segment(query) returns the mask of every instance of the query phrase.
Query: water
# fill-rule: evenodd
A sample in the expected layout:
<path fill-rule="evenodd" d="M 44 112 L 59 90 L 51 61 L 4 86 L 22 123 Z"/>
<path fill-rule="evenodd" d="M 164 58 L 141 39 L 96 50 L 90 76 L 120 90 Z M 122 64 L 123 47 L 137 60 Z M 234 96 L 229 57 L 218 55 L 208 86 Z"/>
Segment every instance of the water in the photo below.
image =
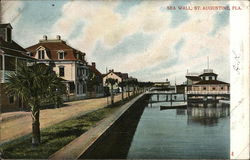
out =
<path fill-rule="evenodd" d="M 229 154 L 230 138 L 229 105 L 219 103 L 207 104 L 189 104 L 187 109 L 176 109 L 160 110 L 160 105 L 170 105 L 170 102 L 161 102 L 149 104 L 144 101 L 137 104 L 133 107 L 117 121 L 115 125 L 104 135 L 83 155 L 79 158 L 93 158 L 98 159 L 103 158 L 108 159 L 112 158 L 119 159 L 123 158 L 136 159 L 142 159 L 146 158 L 157 159 L 162 158 L 166 159 L 170 158 L 175 159 L 209 159 L 213 158 L 222 159 L 229 159 Z M 179 100 L 183 99 L 183 95 L 178 95 L 176 99 Z M 159 101 L 166 99 L 165 95 L 159 97 Z M 151 100 L 157 100 L 157 96 L 153 96 Z M 182 103 L 184 102 L 175 102 L 173 105 Z"/>
<path fill-rule="evenodd" d="M 140 120 L 134 136 L 128 153 L 127 158 L 141 158 L 139 159 L 148 158 L 187 158 L 191 159 L 206 158 L 206 159 L 213 158 L 229 158 L 230 135 L 229 118 L 229 106 L 224 104 L 216 103 L 218 104 L 207 104 L 205 108 L 201 106 L 205 104 L 193 104 L 188 107 L 188 109 L 178 109 L 160 110 L 160 105 L 168 105 L 161 102 L 146 106 Z M 151 98 L 155 100 L 155 97 Z M 162 100 L 164 97 L 160 97 Z"/>

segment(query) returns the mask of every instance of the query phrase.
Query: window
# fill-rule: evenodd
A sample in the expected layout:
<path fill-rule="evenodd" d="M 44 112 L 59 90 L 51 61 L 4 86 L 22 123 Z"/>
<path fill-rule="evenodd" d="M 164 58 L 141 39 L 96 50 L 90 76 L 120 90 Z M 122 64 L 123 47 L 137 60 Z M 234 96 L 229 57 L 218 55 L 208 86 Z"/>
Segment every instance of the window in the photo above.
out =
<path fill-rule="evenodd" d="M 85 93 L 85 87 L 83 83 L 82 88 L 82 93 Z"/>
<path fill-rule="evenodd" d="M 15 71 L 16 69 L 16 58 L 14 57 L 5 56 L 5 70 L 11 71 Z"/>
<path fill-rule="evenodd" d="M 7 41 L 10 42 L 11 40 L 11 29 L 9 28 L 7 28 Z"/>
<path fill-rule="evenodd" d="M 38 59 L 45 59 L 45 51 L 43 50 L 39 50 L 38 53 Z"/>
<path fill-rule="evenodd" d="M 203 87 L 203 90 L 206 90 L 206 87 Z"/>
<path fill-rule="evenodd" d="M 64 53 L 65 52 L 62 51 L 58 52 L 58 59 L 64 59 Z"/>
<path fill-rule="evenodd" d="M 221 87 L 221 90 L 225 89 L 223 88 L 225 87 Z"/>
<path fill-rule="evenodd" d="M 59 75 L 60 77 L 64 77 L 65 73 L 64 70 L 64 66 L 60 66 L 59 69 Z"/>
<path fill-rule="evenodd" d="M 213 77 L 209 76 L 209 80 L 212 80 L 212 78 Z"/>
<path fill-rule="evenodd" d="M 9 96 L 9 104 L 14 104 L 14 96 Z"/>
<path fill-rule="evenodd" d="M 79 94 L 79 84 L 77 84 L 77 94 Z"/>
<path fill-rule="evenodd" d="M 2 62 L 3 60 L 2 55 L 0 55 L 0 70 L 4 69 L 3 68 L 3 64 Z"/>
<path fill-rule="evenodd" d="M 26 52 L 27 56 L 32 56 L 31 52 L 27 52 L 27 54 Z"/>
<path fill-rule="evenodd" d="M 70 82 L 69 85 L 69 91 L 70 93 L 74 93 L 75 89 L 75 85 L 74 82 Z"/>
<path fill-rule="evenodd" d="M 215 90 L 217 88 L 214 87 L 211 89 Z"/>

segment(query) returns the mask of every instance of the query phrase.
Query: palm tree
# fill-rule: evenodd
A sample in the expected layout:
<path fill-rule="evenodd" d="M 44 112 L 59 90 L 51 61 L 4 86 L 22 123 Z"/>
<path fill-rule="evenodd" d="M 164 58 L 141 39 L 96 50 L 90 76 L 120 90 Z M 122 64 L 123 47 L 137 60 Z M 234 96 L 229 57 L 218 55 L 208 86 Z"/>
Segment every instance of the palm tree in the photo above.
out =
<path fill-rule="evenodd" d="M 126 82 L 124 81 L 122 81 L 118 84 L 121 88 L 122 96 L 122 100 L 124 100 L 124 87 L 126 86 Z"/>
<path fill-rule="evenodd" d="M 5 88 L 8 95 L 15 95 L 19 97 L 23 97 L 24 101 L 29 105 L 31 109 L 32 123 L 32 144 L 35 146 L 41 143 L 40 128 L 39 116 L 40 112 L 40 108 L 44 100 L 54 100 L 55 96 L 60 96 L 66 92 L 65 86 L 62 82 L 62 79 L 57 77 L 55 73 L 52 69 L 44 64 L 35 64 L 31 66 L 22 65 L 18 66 L 17 71 L 12 74 L 8 75 L 8 81 Z"/>
<path fill-rule="evenodd" d="M 129 79 L 127 79 L 125 83 L 126 83 L 127 89 L 127 97 L 130 97 L 130 90 L 131 80 Z"/>
<path fill-rule="evenodd" d="M 105 84 L 106 82 L 106 84 L 111 86 L 111 105 L 113 105 L 114 101 L 113 87 L 118 81 L 117 79 L 109 78 L 107 78 Z"/>

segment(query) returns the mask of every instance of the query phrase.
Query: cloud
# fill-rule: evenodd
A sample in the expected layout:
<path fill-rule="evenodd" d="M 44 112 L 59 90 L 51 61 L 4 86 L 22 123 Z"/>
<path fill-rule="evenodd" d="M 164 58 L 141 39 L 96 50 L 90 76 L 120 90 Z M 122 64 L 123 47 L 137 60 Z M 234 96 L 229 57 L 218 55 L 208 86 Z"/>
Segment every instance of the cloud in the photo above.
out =
<path fill-rule="evenodd" d="M 136 77 L 149 80 L 165 80 L 166 76 L 170 79 L 179 78 L 180 82 L 183 78 L 187 69 L 194 71 L 201 71 L 206 65 L 206 57 L 209 56 L 211 65 L 217 70 L 225 72 L 223 78 L 227 79 L 229 73 L 228 54 L 229 44 L 228 40 L 229 32 L 227 23 L 219 23 L 226 13 L 218 11 L 189 11 L 167 11 L 165 6 L 174 5 L 217 5 L 226 4 L 226 2 L 219 2 L 188 1 L 188 3 L 165 1 L 138 1 L 134 2 L 120 1 L 66 1 L 57 13 L 55 21 L 51 21 L 45 31 L 39 26 L 35 29 L 30 28 L 34 38 L 41 37 L 43 34 L 37 31 L 42 31 L 49 34 L 49 37 L 54 37 L 58 34 L 72 46 L 86 53 L 88 60 L 95 60 L 101 71 L 105 72 L 105 67 L 113 68 L 118 71 L 127 72 Z M 218 64 L 219 59 L 224 59 L 226 60 Z M 43 26 L 44 22 L 40 22 L 39 25 Z M 24 37 L 19 34 L 20 39 Z M 26 24 L 30 25 L 31 21 Z"/>
<path fill-rule="evenodd" d="M 135 52 L 138 53 L 142 52 L 150 45 L 154 38 L 155 37 L 149 34 L 145 34 L 140 32 L 123 38 L 123 40 L 114 47 L 112 48 L 105 48 L 102 43 L 102 42 L 99 41 L 96 45 L 96 46 L 92 54 L 97 60 L 101 61 L 108 61 L 109 59 L 113 59 L 113 61 L 119 61 L 121 57 L 135 56 L 134 55 Z"/>
<path fill-rule="evenodd" d="M 168 19 L 167 15 L 159 11 L 160 3 L 154 3 L 146 1 L 141 3 L 131 8 L 128 14 L 127 18 L 124 19 L 120 14 L 114 11 L 118 4 L 116 1 L 111 1 L 107 4 L 104 2 L 97 3 L 86 1 L 76 1 L 72 2 L 65 4 L 62 11 L 62 15 L 53 26 L 53 34 L 60 34 L 67 39 L 73 31 L 74 25 L 76 21 L 82 20 L 85 24 L 83 28 L 78 30 L 80 36 L 76 38 L 71 40 L 71 43 L 90 54 L 92 53 L 97 41 L 101 41 L 105 47 L 113 47 L 121 42 L 124 38 L 134 34 L 138 32 L 142 32 L 151 33 L 157 32 L 167 24 Z"/>
<path fill-rule="evenodd" d="M 132 0 L 134 1 L 121 0 L 119 4 L 114 10 L 116 12 L 120 14 L 125 18 L 126 17 L 128 13 L 131 8 L 137 5 L 141 2 L 143 1 L 141 0 Z"/>
<path fill-rule="evenodd" d="M 1 13 L 2 23 L 17 23 L 22 13 L 24 5 L 23 6 L 23 2 L 19 1 L 1 1 L 1 5 L 2 9 Z"/>
<path fill-rule="evenodd" d="M 67 37 L 72 34 L 74 26 L 74 22 L 79 20 L 84 22 L 84 26 L 78 29 L 79 33 L 76 38 L 72 38 L 70 42 L 87 53 L 90 58 L 99 61 L 105 62 L 106 64 L 101 65 L 103 69 L 105 65 L 123 72 L 140 73 L 151 68 L 157 68 L 158 70 L 150 74 L 156 76 L 168 73 L 169 77 L 183 72 L 184 68 L 188 68 L 193 69 L 198 67 L 200 71 L 206 63 L 203 58 L 211 55 L 211 64 L 214 58 L 219 54 L 221 58 L 228 56 L 226 49 L 228 48 L 226 39 L 228 39 L 228 32 L 223 32 L 217 31 L 213 38 L 208 34 L 214 31 L 214 24 L 220 26 L 216 21 L 220 21 L 222 13 L 214 11 L 200 11 L 199 13 L 192 11 L 163 11 L 162 8 L 167 5 L 199 5 L 204 5 L 204 2 L 187 2 L 183 3 L 155 1 L 145 1 L 134 3 L 125 4 L 115 2 L 103 3 L 94 4 L 91 2 L 78 2 L 69 2 L 64 5 L 62 17 L 54 24 L 54 30 L 65 35 Z M 147 38 L 142 37 L 141 42 L 134 41 L 133 35 L 144 34 L 150 37 L 156 37 L 147 44 Z M 221 4 L 221 2 L 209 2 L 205 4 Z M 143 50 L 138 46 L 142 46 Z M 171 66 L 169 69 L 167 66 Z"/>
<path fill-rule="evenodd" d="M 213 29 L 210 33 L 211 35 L 215 35 L 217 32 L 218 31 L 224 27 L 229 24 L 229 15 L 230 17 L 229 12 L 230 14 L 229 10 L 224 10 L 220 12 L 219 12 L 214 15 L 214 22 Z"/>
<path fill-rule="evenodd" d="M 179 52 L 185 43 L 185 41 L 182 37 L 174 46 L 175 49 L 177 53 Z"/>
<path fill-rule="evenodd" d="M 178 10 L 170 10 L 171 14 L 171 21 L 170 26 L 173 27 L 177 27 L 183 23 L 184 22 L 186 21 L 191 17 L 187 14 L 189 13 L 185 10 L 180 10 L 176 9 Z M 176 6 L 177 9 L 178 7 L 179 6 L 186 6 L 188 5 L 190 1 L 189 0 L 187 1 L 174 1 L 169 5 L 172 6 Z"/>

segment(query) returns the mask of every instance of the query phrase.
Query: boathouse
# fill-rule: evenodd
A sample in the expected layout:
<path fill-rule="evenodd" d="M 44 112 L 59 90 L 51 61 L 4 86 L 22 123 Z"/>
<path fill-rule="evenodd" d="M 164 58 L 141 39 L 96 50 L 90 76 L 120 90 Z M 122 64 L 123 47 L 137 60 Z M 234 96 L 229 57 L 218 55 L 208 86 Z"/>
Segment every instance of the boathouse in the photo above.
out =
<path fill-rule="evenodd" d="M 218 75 L 215 73 L 214 73 L 212 69 L 205 69 L 204 72 L 197 77 L 196 80 L 200 79 L 200 80 L 194 83 L 190 84 L 187 83 L 186 93 L 187 95 L 188 100 L 203 100 L 201 101 L 208 100 L 214 100 L 225 99 L 229 99 L 230 91 L 230 84 L 222 81 L 217 80 Z M 186 76 L 187 79 L 190 77 Z"/>

